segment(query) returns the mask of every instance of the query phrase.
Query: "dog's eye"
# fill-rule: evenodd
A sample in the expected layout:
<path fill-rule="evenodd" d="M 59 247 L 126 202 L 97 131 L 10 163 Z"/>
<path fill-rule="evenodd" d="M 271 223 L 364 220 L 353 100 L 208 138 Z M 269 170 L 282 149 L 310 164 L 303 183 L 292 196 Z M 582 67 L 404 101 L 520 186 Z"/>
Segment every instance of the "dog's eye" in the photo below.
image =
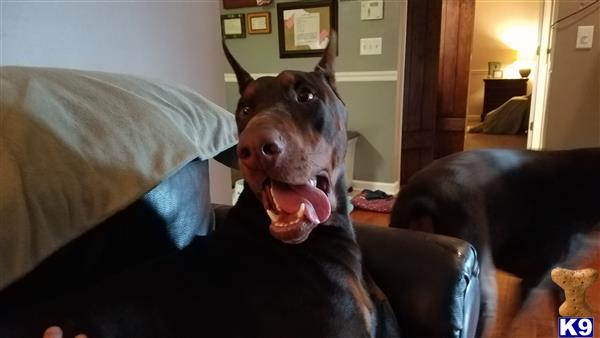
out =
<path fill-rule="evenodd" d="M 301 89 L 297 94 L 297 98 L 298 102 L 302 103 L 306 103 L 312 101 L 316 98 L 316 95 L 314 94 L 310 91 L 306 89 Z"/>
<path fill-rule="evenodd" d="M 246 104 L 242 104 L 239 110 L 241 115 L 245 116 L 249 115 L 251 111 L 251 107 L 250 106 Z"/>

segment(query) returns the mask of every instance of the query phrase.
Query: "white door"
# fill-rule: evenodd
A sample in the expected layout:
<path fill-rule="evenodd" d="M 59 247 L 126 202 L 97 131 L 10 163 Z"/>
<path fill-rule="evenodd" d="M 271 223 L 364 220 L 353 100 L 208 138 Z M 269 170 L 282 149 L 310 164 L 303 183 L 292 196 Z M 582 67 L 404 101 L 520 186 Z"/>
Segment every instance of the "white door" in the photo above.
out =
<path fill-rule="evenodd" d="M 528 149 L 538 150 L 542 148 L 545 124 L 545 116 L 546 100 L 548 85 L 550 79 L 551 61 L 552 23 L 555 17 L 555 0 L 545 0 L 540 9 L 540 17 L 538 53 L 538 59 L 536 71 L 536 85 L 533 91 L 527 146 Z"/>

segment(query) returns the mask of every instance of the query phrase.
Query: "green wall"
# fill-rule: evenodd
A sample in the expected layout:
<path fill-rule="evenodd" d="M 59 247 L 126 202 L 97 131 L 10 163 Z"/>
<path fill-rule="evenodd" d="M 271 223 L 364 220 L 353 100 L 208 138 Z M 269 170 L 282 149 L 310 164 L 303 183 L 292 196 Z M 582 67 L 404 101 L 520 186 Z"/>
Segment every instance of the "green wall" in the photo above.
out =
<path fill-rule="evenodd" d="M 372 82 L 338 82 L 338 89 L 348 108 L 349 114 L 348 129 L 359 131 L 362 135 L 357 145 L 354 179 L 392 183 L 397 180 L 396 166 L 399 154 L 395 151 L 395 133 L 399 122 L 396 112 L 397 81 Z M 340 1 L 338 8 L 339 55 L 336 61 L 336 72 L 383 71 L 397 70 L 399 45 L 405 34 L 399 30 L 404 28 L 406 1 L 384 1 L 384 20 L 360 21 L 360 1 Z M 229 10 L 222 10 L 222 14 L 256 12 L 270 10 L 272 34 L 249 35 L 244 39 L 228 39 L 227 45 L 240 64 L 250 73 L 277 73 L 283 69 L 312 70 L 318 61 L 319 57 L 279 59 L 276 3 L 281 1 L 276 1 L 264 9 L 257 7 Z M 383 37 L 382 55 L 366 56 L 359 55 L 359 38 Z M 227 108 L 233 112 L 238 98 L 237 83 L 226 83 Z M 233 73 L 228 64 L 225 72 Z M 403 74 L 399 71 L 398 78 L 403 79 Z"/>

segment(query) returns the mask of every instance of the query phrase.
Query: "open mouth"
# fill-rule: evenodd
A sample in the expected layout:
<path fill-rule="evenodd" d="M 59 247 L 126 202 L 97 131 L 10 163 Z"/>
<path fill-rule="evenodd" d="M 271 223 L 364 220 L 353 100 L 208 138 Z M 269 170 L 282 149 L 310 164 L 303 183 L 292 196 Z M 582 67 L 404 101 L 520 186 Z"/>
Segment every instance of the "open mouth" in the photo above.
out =
<path fill-rule="evenodd" d="M 266 180 L 263 185 L 263 204 L 271 220 L 269 229 L 272 236 L 283 242 L 291 244 L 296 244 L 301 243 L 308 238 L 311 231 L 318 225 L 328 219 L 331 212 L 331 206 L 327 194 L 330 187 L 328 178 L 321 175 L 309 180 L 306 184 L 300 185 L 293 185 L 269 179 Z"/>

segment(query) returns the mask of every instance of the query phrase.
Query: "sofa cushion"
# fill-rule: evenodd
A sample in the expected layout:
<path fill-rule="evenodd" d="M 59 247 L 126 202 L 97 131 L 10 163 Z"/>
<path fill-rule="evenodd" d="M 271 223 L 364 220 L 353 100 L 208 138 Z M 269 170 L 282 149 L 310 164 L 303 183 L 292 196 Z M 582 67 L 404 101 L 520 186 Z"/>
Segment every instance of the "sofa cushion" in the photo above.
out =
<path fill-rule="evenodd" d="M 235 122 L 232 115 L 189 89 L 126 75 L 61 69 L 15 67 L 1 67 L 0 72 L 1 97 L 0 104 L 0 168 L 0 215 L 3 225 L 0 229 L 0 288 L 26 273 L 51 253 L 138 199 L 161 181 L 196 157 L 207 159 L 237 143 Z"/>

